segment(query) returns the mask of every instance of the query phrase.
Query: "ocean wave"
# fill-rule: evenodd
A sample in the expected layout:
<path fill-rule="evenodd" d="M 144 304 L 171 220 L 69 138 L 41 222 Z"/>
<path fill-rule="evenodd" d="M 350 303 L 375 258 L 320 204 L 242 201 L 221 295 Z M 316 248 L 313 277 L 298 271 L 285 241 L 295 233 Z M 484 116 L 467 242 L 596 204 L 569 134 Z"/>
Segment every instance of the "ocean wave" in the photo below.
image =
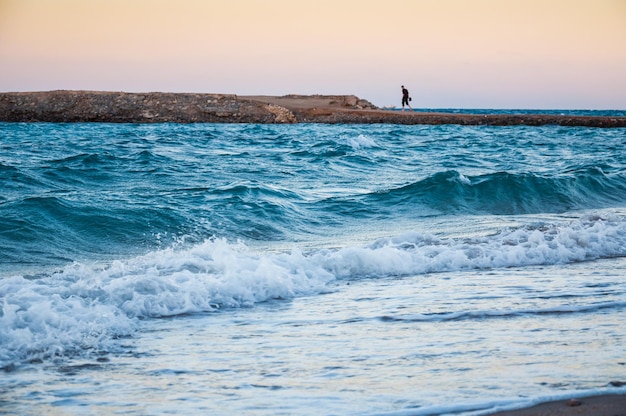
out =
<path fill-rule="evenodd" d="M 182 250 L 168 249 L 123 261 L 116 261 L 104 268 L 92 265 L 76 264 L 46 276 L 17 276 L 0 279 L 0 341 L 3 347 L 0 351 L 0 367 L 6 367 L 17 361 L 39 359 L 59 355 L 71 354 L 82 349 L 88 350 L 109 349 L 113 339 L 132 334 L 138 319 L 171 316 L 197 312 L 207 312 L 226 307 L 243 307 L 267 300 L 323 292 L 333 276 L 319 265 L 311 264 L 300 252 L 266 255 L 251 252 L 242 244 L 229 244 L 225 240 L 213 239 L 189 249 Z"/>
<path fill-rule="evenodd" d="M 0 164 L 0 218 L 0 250 L 14 263 L 33 262 L 43 267 L 60 265 L 68 260 L 101 259 L 100 252 L 117 256 L 165 247 L 180 237 L 197 243 L 213 236 L 257 242 L 289 242 L 318 239 L 341 234 L 349 236 L 364 230 L 393 228 L 440 216 L 545 214 L 626 207 L 626 176 L 622 159 L 623 135 L 615 130 L 566 128 L 567 135 L 555 127 L 482 128 L 458 126 L 335 126 L 309 125 L 287 126 L 255 125 L 116 125 L 94 124 L 13 124 L 4 126 L 5 139 Z"/>
<path fill-rule="evenodd" d="M 254 251 L 244 244 L 213 238 L 196 245 L 175 247 L 124 260 L 117 260 L 107 265 L 75 264 L 48 275 L 7 277 L 0 280 L 0 341 L 3 347 L 0 353 L 0 367 L 24 360 L 37 359 L 84 350 L 110 349 L 114 339 L 132 334 L 138 320 L 251 306 L 259 302 L 323 293 L 333 289 L 328 285 L 335 281 L 394 277 L 453 271 L 561 264 L 626 255 L 626 221 L 622 218 L 587 216 L 567 224 L 539 224 L 523 226 L 480 238 L 442 238 L 415 232 L 377 240 L 367 245 L 330 249 L 293 249 L 288 252 Z M 625 306 L 624 305 L 594 305 L 513 311 L 464 311 L 441 315 L 422 315 L 419 319 L 464 319 L 531 314 L 577 312 L 589 308 Z M 414 315 L 397 319 L 417 319 Z"/>
<path fill-rule="evenodd" d="M 176 240 L 178 235 L 189 230 L 184 228 L 184 220 L 174 212 L 149 205 L 132 208 L 124 205 L 115 203 L 84 205 L 85 193 L 77 197 L 73 191 L 58 191 L 45 194 L 10 200 L 3 204 L 2 217 L 0 224 L 0 251 L 7 256 L 3 260 L 2 267 L 13 262 L 17 264 L 30 262 L 43 265 L 62 265 L 73 259 L 102 258 L 108 254 L 117 255 L 125 252 L 138 253 Z M 97 192 L 93 192 L 93 199 L 98 198 Z"/>
<path fill-rule="evenodd" d="M 618 217 L 605 218 L 591 215 L 567 224 L 539 223 L 506 230 L 490 236 L 460 239 L 447 239 L 415 232 L 410 232 L 397 237 L 380 239 L 367 246 L 346 248 L 334 251 L 323 250 L 312 255 L 338 278 L 350 279 L 366 277 L 421 274 L 437 272 L 570 263 L 601 258 L 626 256 L 626 221 Z"/>
<path fill-rule="evenodd" d="M 511 215 L 541 213 L 558 213 L 573 210 L 597 208 L 626 203 L 626 176 L 622 173 L 608 174 L 600 167 L 583 167 L 562 174 L 551 176 L 533 173 L 517 173 L 499 172 L 473 176 L 463 174 L 455 170 L 440 172 L 410 184 L 396 188 L 378 191 L 365 197 L 364 202 L 375 205 L 392 206 L 397 209 L 422 207 L 442 213 L 487 213 L 497 215 Z"/>

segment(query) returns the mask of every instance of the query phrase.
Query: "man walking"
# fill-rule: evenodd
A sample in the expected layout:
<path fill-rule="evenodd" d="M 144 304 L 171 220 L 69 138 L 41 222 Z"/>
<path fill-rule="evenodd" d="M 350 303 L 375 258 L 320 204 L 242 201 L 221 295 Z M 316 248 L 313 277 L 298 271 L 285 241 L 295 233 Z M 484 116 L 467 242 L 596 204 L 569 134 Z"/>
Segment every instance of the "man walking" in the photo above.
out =
<path fill-rule="evenodd" d="M 404 111 L 405 103 L 412 112 L 413 110 L 410 104 L 408 103 L 412 100 L 411 99 L 409 95 L 409 91 L 403 85 L 401 86 L 402 90 L 402 111 Z"/>

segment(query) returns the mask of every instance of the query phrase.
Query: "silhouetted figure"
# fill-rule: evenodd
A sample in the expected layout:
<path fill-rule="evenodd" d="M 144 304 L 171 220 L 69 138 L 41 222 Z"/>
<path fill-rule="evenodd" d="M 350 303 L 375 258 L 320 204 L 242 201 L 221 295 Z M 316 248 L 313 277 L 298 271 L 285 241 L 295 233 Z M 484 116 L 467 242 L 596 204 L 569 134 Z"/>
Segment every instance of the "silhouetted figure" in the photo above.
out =
<path fill-rule="evenodd" d="M 410 110 L 413 111 L 413 110 L 410 104 L 408 103 L 411 101 L 411 97 L 409 96 L 409 92 L 403 85 L 401 86 L 402 90 L 402 111 L 404 111 L 404 108 L 406 104 Z"/>

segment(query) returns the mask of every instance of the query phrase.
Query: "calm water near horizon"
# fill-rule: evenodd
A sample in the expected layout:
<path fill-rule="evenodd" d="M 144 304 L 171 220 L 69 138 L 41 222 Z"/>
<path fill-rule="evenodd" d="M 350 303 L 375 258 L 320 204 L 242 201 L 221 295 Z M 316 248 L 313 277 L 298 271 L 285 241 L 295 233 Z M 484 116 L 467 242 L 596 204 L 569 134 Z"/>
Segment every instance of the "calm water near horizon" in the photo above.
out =
<path fill-rule="evenodd" d="M 556 115 L 571 116 L 596 116 L 619 117 L 626 117 L 626 110 L 607 110 L 585 109 L 499 109 L 465 108 L 460 109 L 456 108 L 419 108 L 413 107 L 413 111 L 420 112 L 434 112 L 460 114 L 522 114 L 526 115 L 533 114 Z M 400 111 L 402 107 L 397 107 L 393 109 Z"/>
<path fill-rule="evenodd" d="M 626 380 L 626 322 L 626 129 L 543 126 L 471 126 L 180 124 L 110 124 L 0 123 L 0 414 L 130 414 L 352 415 L 357 414 L 414 415 L 450 414 L 477 415 L 563 397 L 625 392 L 609 383 Z"/>

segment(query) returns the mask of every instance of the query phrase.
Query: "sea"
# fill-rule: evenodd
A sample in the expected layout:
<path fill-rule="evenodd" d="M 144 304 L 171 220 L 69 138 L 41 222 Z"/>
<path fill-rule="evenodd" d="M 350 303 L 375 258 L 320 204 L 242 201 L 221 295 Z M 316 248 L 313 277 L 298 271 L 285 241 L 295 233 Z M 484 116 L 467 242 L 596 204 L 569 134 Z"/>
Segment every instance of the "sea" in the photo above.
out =
<path fill-rule="evenodd" d="M 338 125 L 30 123 L 0 123 L 0 415 L 161 415 L 165 414 L 270 415 L 482 415 L 556 399 L 626 393 L 626 140 L 626 130 L 560 126 Z"/>

